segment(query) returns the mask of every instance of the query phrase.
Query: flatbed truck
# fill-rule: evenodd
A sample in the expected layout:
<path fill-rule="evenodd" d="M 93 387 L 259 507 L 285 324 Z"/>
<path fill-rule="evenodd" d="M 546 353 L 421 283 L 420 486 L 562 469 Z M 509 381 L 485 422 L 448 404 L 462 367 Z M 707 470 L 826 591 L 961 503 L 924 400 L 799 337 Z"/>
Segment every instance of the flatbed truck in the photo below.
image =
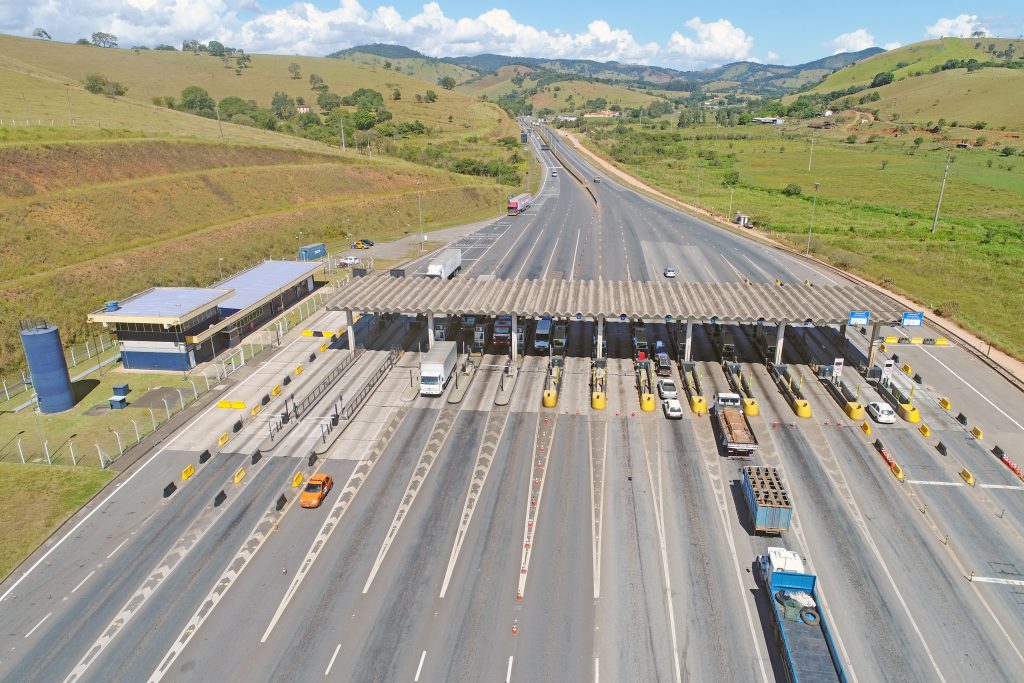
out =
<path fill-rule="evenodd" d="M 716 399 L 713 410 L 718 423 L 722 446 L 726 449 L 727 457 L 749 459 L 758 447 L 757 441 L 742 410 L 742 404 L 740 394 L 721 392 L 716 395 Z"/>

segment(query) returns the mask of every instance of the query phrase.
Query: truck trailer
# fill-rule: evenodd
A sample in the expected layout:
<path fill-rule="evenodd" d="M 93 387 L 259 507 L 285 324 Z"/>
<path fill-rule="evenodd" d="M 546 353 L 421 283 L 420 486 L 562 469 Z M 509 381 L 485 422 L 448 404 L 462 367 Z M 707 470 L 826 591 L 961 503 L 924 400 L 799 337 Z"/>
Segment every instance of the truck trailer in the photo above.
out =
<path fill-rule="evenodd" d="M 446 249 L 428 263 L 426 277 L 433 279 L 450 279 L 461 269 L 462 261 L 462 253 L 460 249 Z"/>
<path fill-rule="evenodd" d="M 775 468 L 763 466 L 748 466 L 742 468 L 742 487 L 750 515 L 750 521 L 756 533 L 781 534 L 789 529 L 792 515 L 792 501 Z"/>
<path fill-rule="evenodd" d="M 515 216 L 524 212 L 532 203 L 532 195 L 529 193 L 523 193 L 509 198 L 508 203 L 508 208 L 507 212 L 509 216 Z"/>
<path fill-rule="evenodd" d="M 758 447 L 758 443 L 749 425 L 743 412 L 741 398 L 738 394 L 721 392 L 717 394 L 713 410 L 717 420 L 721 438 L 721 443 L 730 458 L 742 458 L 749 459 Z"/>
<path fill-rule="evenodd" d="M 771 605 L 773 627 L 789 683 L 816 683 L 836 681 L 846 683 L 847 677 L 819 602 L 816 576 L 805 572 L 803 563 L 797 553 L 783 548 L 769 547 L 766 554 L 757 558 L 755 572 L 756 581 L 766 592 Z"/>
<path fill-rule="evenodd" d="M 443 341 L 434 343 L 433 347 L 422 356 L 420 364 L 420 395 L 425 396 L 437 396 L 442 394 L 455 369 L 457 360 L 457 346 L 455 341 Z"/>

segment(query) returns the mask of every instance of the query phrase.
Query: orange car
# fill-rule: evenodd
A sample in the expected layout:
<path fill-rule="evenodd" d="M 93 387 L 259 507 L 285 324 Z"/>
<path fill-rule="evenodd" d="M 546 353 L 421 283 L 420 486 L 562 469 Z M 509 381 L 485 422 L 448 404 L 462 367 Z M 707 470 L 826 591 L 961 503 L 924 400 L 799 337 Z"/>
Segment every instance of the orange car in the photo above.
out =
<path fill-rule="evenodd" d="M 320 506 L 327 494 L 331 489 L 333 485 L 333 480 L 331 476 L 326 474 L 316 474 L 311 477 L 304 488 L 300 496 L 299 505 L 304 508 L 315 508 Z"/>

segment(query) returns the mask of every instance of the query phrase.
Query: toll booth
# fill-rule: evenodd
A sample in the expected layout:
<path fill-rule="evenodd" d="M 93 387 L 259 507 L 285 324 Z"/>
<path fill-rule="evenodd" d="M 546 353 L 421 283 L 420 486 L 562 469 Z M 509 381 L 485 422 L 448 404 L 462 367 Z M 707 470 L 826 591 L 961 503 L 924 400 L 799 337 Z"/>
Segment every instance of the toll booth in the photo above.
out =
<path fill-rule="evenodd" d="M 525 317 L 517 317 L 517 328 L 516 333 L 518 354 L 525 354 L 526 332 L 527 321 Z"/>
<path fill-rule="evenodd" d="M 478 317 L 473 327 L 473 333 L 472 348 L 474 352 L 482 354 L 490 340 L 490 331 L 491 327 L 490 323 Z"/>
<path fill-rule="evenodd" d="M 559 355 L 565 355 L 567 351 L 568 329 L 568 323 L 562 322 L 554 324 L 551 344 L 553 353 Z"/>
<path fill-rule="evenodd" d="M 434 330 L 433 332 L 435 341 L 445 341 L 448 339 L 449 329 L 449 325 L 447 316 L 436 318 L 434 322 Z"/>

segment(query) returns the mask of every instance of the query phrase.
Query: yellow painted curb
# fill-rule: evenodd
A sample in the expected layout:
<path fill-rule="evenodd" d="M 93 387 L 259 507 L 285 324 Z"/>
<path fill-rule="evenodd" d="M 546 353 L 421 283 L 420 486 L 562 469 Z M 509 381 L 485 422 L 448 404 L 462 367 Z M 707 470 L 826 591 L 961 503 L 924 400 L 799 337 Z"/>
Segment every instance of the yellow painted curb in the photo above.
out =
<path fill-rule="evenodd" d="M 897 413 L 909 423 L 920 423 L 920 413 L 913 405 L 908 403 L 909 404 L 900 404 Z"/>
<path fill-rule="evenodd" d="M 196 471 L 194 466 L 192 463 L 182 470 L 182 480 L 184 481 L 190 478 Z"/>
<path fill-rule="evenodd" d="M 909 375 L 913 374 L 912 367 L 907 363 L 905 363 L 902 367 L 903 372 L 908 375 Z"/>
<path fill-rule="evenodd" d="M 865 411 L 864 407 L 858 402 L 846 402 L 843 408 L 845 413 L 850 419 L 857 420 L 864 420 Z"/>
<path fill-rule="evenodd" d="M 935 341 L 935 345 L 939 345 L 944 346 L 948 345 L 949 343 L 947 338 L 936 338 Z"/>
<path fill-rule="evenodd" d="M 744 413 L 748 416 L 755 416 L 759 415 L 759 406 L 756 399 L 749 398 L 742 399 Z"/>
<path fill-rule="evenodd" d="M 303 370 L 303 366 L 302 365 L 298 365 L 295 369 L 295 375 L 297 375 L 301 374 Z"/>
<path fill-rule="evenodd" d="M 231 401 L 231 409 L 246 409 L 246 405 L 244 401 Z"/>
<path fill-rule="evenodd" d="M 894 336 L 886 336 L 884 339 L 884 343 L 889 344 L 894 344 L 898 343 L 898 337 Z"/>
<path fill-rule="evenodd" d="M 905 480 L 905 476 L 901 467 L 897 463 L 893 463 L 890 469 L 896 478 L 901 481 Z"/>
<path fill-rule="evenodd" d="M 926 423 L 921 423 L 919 430 L 923 436 L 928 437 L 931 435 L 931 430 Z"/>
<path fill-rule="evenodd" d="M 228 442 L 230 438 L 229 434 L 226 432 L 219 437 L 218 442 L 218 447 L 222 447 Z"/>
<path fill-rule="evenodd" d="M 280 385 L 275 385 L 271 392 L 271 396 L 275 396 L 275 397 L 281 393 L 282 389 Z"/>
<path fill-rule="evenodd" d="M 797 416 L 803 418 L 810 418 L 812 415 L 811 407 L 808 400 L 802 399 L 794 399 L 792 403 L 792 407 Z"/>
<path fill-rule="evenodd" d="M 983 432 L 980 427 L 974 426 L 971 431 L 972 435 L 974 435 L 976 439 L 981 440 L 983 439 Z"/>
<path fill-rule="evenodd" d="M 976 486 L 976 481 L 974 475 L 967 469 L 965 468 L 959 473 L 961 477 L 968 485 L 972 486 Z"/>
<path fill-rule="evenodd" d="M 592 408 L 596 410 L 602 410 L 606 408 L 607 399 L 606 398 L 606 394 L 603 392 L 592 392 L 592 396 L 591 403 Z"/>
<path fill-rule="evenodd" d="M 321 352 L 325 352 L 328 347 L 328 345 L 329 344 L 325 343 L 320 346 L 320 350 Z"/>
<path fill-rule="evenodd" d="M 302 484 L 303 480 L 303 476 L 301 472 L 295 474 L 292 481 L 292 488 L 296 488 Z"/>
<path fill-rule="evenodd" d="M 940 398 L 939 403 L 940 406 L 947 411 L 951 409 L 951 403 L 948 398 L 942 397 L 944 398 Z"/>
<path fill-rule="evenodd" d="M 910 343 L 913 344 L 919 344 L 917 345 L 923 344 L 923 340 L 924 341 L 922 337 L 913 337 L 915 338 L 911 338 Z"/>
<path fill-rule="evenodd" d="M 692 412 L 702 415 L 707 412 L 707 406 L 706 399 L 702 396 L 691 396 L 689 403 Z"/>
<path fill-rule="evenodd" d="M 246 474 L 245 469 L 241 467 L 233 474 L 233 482 L 236 484 L 240 483 L 244 478 Z"/>
<path fill-rule="evenodd" d="M 653 412 L 657 406 L 653 394 L 646 393 L 641 395 L 640 403 L 641 410 L 645 412 Z"/>
<path fill-rule="evenodd" d="M 867 435 L 870 435 L 872 431 L 871 428 L 870 423 L 866 421 L 864 421 L 861 426 L 861 430 Z"/>
<path fill-rule="evenodd" d="M 557 391 L 553 390 L 544 390 L 542 400 L 544 408 L 545 407 L 551 408 L 556 406 L 557 402 Z"/>
<path fill-rule="evenodd" d="M 251 410 L 251 415 L 254 416 L 258 415 L 261 410 L 262 410 L 262 406 L 258 404 L 253 406 Z"/>
<path fill-rule="evenodd" d="M 230 400 L 224 399 L 220 399 L 217 404 L 219 408 L 230 409 L 232 406 Z"/>
<path fill-rule="evenodd" d="M 311 337 L 313 336 L 313 331 L 311 330 L 303 330 L 302 332 L 302 336 Z"/>

